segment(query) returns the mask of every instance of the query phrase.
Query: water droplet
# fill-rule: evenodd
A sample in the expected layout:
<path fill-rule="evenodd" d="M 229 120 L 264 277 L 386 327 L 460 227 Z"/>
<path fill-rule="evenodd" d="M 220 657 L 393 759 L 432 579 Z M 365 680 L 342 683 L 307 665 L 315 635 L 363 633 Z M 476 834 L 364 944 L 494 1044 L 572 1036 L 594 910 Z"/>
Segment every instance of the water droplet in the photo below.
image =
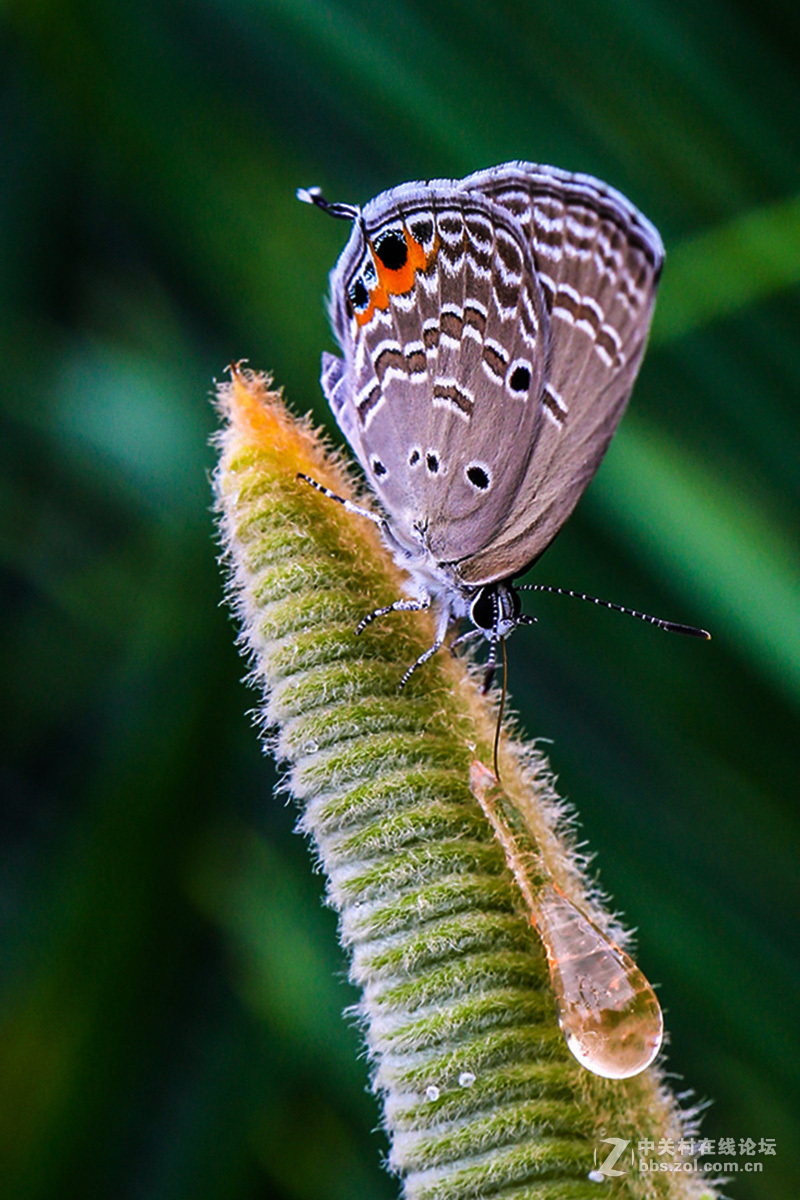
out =
<path fill-rule="evenodd" d="M 553 884 L 545 884 L 539 892 L 536 925 L 545 947 L 560 1025 L 570 1051 L 583 1066 L 597 1075 L 612 1079 L 624 1079 L 638 1074 L 653 1062 L 660 1048 L 663 1036 L 663 1020 L 660 1006 L 651 986 L 631 958 L 605 934 Z"/>
<path fill-rule="evenodd" d="M 458 1082 L 462 1088 L 469 1088 L 475 1083 L 476 1077 L 472 1072 L 464 1071 L 459 1075 Z"/>
<path fill-rule="evenodd" d="M 425 1096 L 429 1101 L 434 1102 L 440 1098 L 440 1089 L 435 1085 L 429 1085 L 425 1091 Z"/>
<path fill-rule="evenodd" d="M 476 760 L 470 769 L 470 787 L 493 828 L 528 909 L 532 925 L 536 928 L 545 948 L 560 1026 L 570 1051 L 585 1069 L 605 1078 L 622 1079 L 637 1075 L 654 1061 L 663 1039 L 663 1017 L 653 989 L 631 958 L 607 936 L 558 888 L 522 817 L 491 771 Z"/>
<path fill-rule="evenodd" d="M 303 744 L 303 752 L 310 755 L 315 753 L 319 750 L 319 746 L 317 740 L 310 740 Z"/>

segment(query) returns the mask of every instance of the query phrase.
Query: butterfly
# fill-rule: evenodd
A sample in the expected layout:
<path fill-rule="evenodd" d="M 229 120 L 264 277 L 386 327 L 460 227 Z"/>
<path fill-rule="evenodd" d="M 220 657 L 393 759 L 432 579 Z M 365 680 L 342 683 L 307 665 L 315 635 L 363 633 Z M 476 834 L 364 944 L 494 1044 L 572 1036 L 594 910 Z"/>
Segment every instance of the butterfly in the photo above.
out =
<path fill-rule="evenodd" d="M 644 353 L 664 258 L 663 244 L 654 226 L 618 191 L 590 176 L 523 162 L 511 162 L 455 180 L 407 183 L 384 192 L 362 207 L 328 202 L 317 188 L 298 189 L 298 197 L 352 223 L 351 235 L 330 277 L 330 317 L 342 355 L 322 354 L 322 388 L 336 420 L 363 469 L 384 516 L 339 498 L 308 477 L 307 482 L 378 524 L 395 560 L 411 577 L 411 595 L 364 617 L 356 632 L 386 612 L 434 608 L 437 614 L 435 641 L 406 671 L 400 686 L 443 645 L 451 623 L 469 618 L 474 628 L 455 642 L 484 637 L 490 642 L 485 687 L 489 685 L 499 645 L 517 627 L 535 620 L 522 613 L 517 579 L 540 557 L 569 517 L 596 472 L 625 409 Z M 676 632 L 708 637 L 705 631 L 669 622 L 573 591 L 536 584 L 527 588 L 586 598 Z"/>

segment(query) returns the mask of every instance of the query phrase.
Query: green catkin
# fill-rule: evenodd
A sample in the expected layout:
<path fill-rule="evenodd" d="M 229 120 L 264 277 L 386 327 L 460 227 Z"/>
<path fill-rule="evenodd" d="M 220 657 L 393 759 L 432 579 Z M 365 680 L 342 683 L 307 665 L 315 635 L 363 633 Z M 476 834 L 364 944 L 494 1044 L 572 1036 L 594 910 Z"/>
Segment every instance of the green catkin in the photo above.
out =
<path fill-rule="evenodd" d="M 642 1174 L 625 1159 L 626 1174 L 599 1184 L 587 1178 L 604 1135 L 657 1142 L 692 1133 L 695 1114 L 681 1113 L 658 1068 L 621 1083 L 589 1076 L 569 1055 L 558 1027 L 544 954 L 489 824 L 469 789 L 469 766 L 476 757 L 490 764 L 495 701 L 482 698 L 468 666 L 443 651 L 414 676 L 401 696 L 396 690 L 402 671 L 433 639 L 427 614 L 395 614 L 353 636 L 363 614 L 401 595 L 402 580 L 371 523 L 345 511 L 295 478 L 302 470 L 346 497 L 354 493 L 346 473 L 305 422 L 293 420 L 264 377 L 237 370 L 218 393 L 223 422 L 215 483 L 232 603 L 241 625 L 240 639 L 263 695 L 262 722 L 326 875 L 328 898 L 337 911 L 352 978 L 361 990 L 360 1015 L 391 1149 L 390 1162 L 409 1200 L 456 1200 L 495 1196 L 502 1200 L 581 1200 L 598 1196 L 697 1199 L 714 1194 L 700 1174 Z M 560 888 L 618 941 L 625 936 L 602 906 L 567 833 L 568 814 L 553 792 L 546 763 L 536 750 L 503 735 L 499 756 L 503 780 Z"/>

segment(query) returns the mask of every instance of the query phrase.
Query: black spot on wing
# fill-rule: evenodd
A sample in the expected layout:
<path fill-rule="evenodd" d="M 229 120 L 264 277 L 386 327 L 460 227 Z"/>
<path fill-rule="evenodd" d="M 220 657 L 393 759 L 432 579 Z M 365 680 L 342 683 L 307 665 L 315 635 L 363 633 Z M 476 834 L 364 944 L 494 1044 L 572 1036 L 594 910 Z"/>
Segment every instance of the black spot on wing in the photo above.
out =
<path fill-rule="evenodd" d="M 528 391 L 531 381 L 531 373 L 528 366 L 516 365 L 510 375 L 509 385 L 512 390 L 520 393 Z"/>
<path fill-rule="evenodd" d="M 391 230 L 378 238 L 374 244 L 375 251 L 383 266 L 390 270 L 399 270 L 406 264 L 408 257 L 408 250 L 405 238 L 399 231 Z"/>
<path fill-rule="evenodd" d="M 487 470 L 479 464 L 473 463 L 466 467 L 465 472 L 468 480 L 477 490 L 484 491 L 489 488 L 491 480 Z"/>

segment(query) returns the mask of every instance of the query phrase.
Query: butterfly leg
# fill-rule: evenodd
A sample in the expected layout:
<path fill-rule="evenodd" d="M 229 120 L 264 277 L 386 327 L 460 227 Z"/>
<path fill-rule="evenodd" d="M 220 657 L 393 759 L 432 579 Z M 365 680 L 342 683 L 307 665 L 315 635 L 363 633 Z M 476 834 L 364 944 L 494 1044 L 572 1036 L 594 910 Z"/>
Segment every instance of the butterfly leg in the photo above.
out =
<path fill-rule="evenodd" d="M 368 614 L 358 623 L 355 632 L 356 636 L 360 635 L 366 627 L 376 619 L 395 611 L 423 611 L 429 608 L 431 603 L 430 597 L 423 600 L 408 599 L 396 601 L 389 605 L 379 608 Z"/>
<path fill-rule="evenodd" d="M 488 693 L 496 669 L 498 645 L 501 639 L 500 626 L 501 615 L 499 598 L 497 592 L 493 591 L 491 595 L 493 614 L 493 621 L 491 630 L 481 630 L 490 642 L 481 693 L 484 695 Z"/>
<path fill-rule="evenodd" d="M 312 478 L 302 473 L 298 473 L 297 478 L 305 482 L 328 498 L 340 504 L 348 511 L 365 518 L 382 528 L 386 525 L 385 519 L 356 504 L 349 500 L 342 497 Z"/>
<path fill-rule="evenodd" d="M 484 695 L 488 693 L 495 672 L 497 661 L 497 649 L 499 642 L 499 638 L 495 630 L 489 637 L 490 645 L 489 652 L 485 666 L 485 671 L 484 680 L 480 692 Z"/>
<path fill-rule="evenodd" d="M 410 678 L 416 671 L 438 652 L 444 643 L 450 620 L 450 611 L 444 607 L 440 615 L 434 642 L 406 671 L 402 678 L 398 687 L 398 691 L 402 691 Z"/>
<path fill-rule="evenodd" d="M 451 653 L 455 654 L 455 650 L 460 646 L 485 635 L 483 630 L 479 629 L 472 629 L 460 635 L 454 639 L 450 646 Z"/>

